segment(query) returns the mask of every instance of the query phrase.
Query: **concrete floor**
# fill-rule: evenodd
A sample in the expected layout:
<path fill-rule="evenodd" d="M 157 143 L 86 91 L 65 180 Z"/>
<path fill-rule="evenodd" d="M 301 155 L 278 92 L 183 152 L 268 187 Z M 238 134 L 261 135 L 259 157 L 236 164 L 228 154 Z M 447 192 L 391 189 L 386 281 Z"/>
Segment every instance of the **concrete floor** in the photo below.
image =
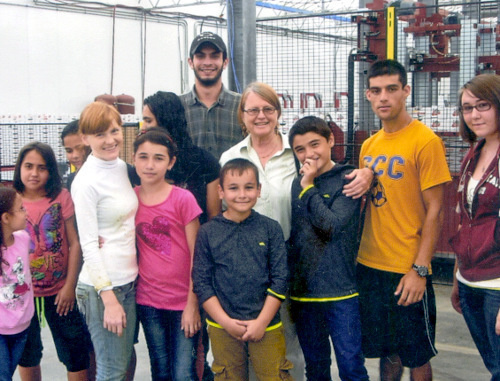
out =
<path fill-rule="evenodd" d="M 437 301 L 437 330 L 436 345 L 439 353 L 432 361 L 434 380 L 439 381 L 488 381 L 490 377 L 473 343 L 462 316 L 453 311 L 449 298 L 451 287 L 447 285 L 435 285 Z M 45 349 L 42 364 L 43 380 L 62 381 L 66 380 L 64 367 L 59 363 L 48 328 L 44 328 L 42 332 Z M 139 342 L 136 346 L 136 350 L 138 359 L 135 379 L 139 381 L 150 380 L 148 351 L 141 331 Z M 378 360 L 367 360 L 367 369 L 372 380 L 378 380 Z M 335 363 L 332 367 L 333 380 L 339 380 Z M 409 371 L 405 370 L 404 380 L 409 380 Z M 17 370 L 13 381 L 20 381 Z"/>

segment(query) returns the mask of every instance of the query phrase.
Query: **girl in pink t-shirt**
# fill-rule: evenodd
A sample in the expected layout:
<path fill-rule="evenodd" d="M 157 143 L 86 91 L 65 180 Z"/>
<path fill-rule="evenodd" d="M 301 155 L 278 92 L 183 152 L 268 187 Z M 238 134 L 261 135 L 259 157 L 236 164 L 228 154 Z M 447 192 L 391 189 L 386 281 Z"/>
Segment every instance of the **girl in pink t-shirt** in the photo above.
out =
<path fill-rule="evenodd" d="M 86 379 L 89 365 L 89 357 L 88 352 L 81 350 L 89 345 L 90 337 L 82 317 L 76 305 L 75 291 L 77 278 L 81 262 L 81 252 L 74 220 L 74 207 L 69 192 L 62 188 L 62 182 L 58 172 L 55 154 L 49 145 L 39 142 L 33 142 L 26 145 L 20 150 L 14 172 L 13 186 L 20 194 L 27 212 L 27 222 L 26 229 L 31 238 L 30 251 L 30 267 L 32 275 L 36 312 L 31 321 L 27 340 L 23 354 L 19 362 L 19 372 L 22 379 L 34 379 L 40 375 L 40 365 L 43 347 L 41 342 L 40 325 L 48 322 L 54 341 L 59 359 L 66 367 L 69 379 L 75 377 Z"/>
<path fill-rule="evenodd" d="M 29 236 L 24 230 L 26 226 L 26 211 L 23 206 L 22 199 L 13 188 L 0 187 L 0 317 L 0 374 L 0 380 L 10 380 L 15 370 L 24 348 L 28 334 L 28 328 L 34 312 L 33 291 L 29 266 L 29 250 L 30 240 Z"/>
<path fill-rule="evenodd" d="M 195 336 L 201 325 L 197 299 L 192 290 L 191 271 L 195 240 L 199 225 L 198 216 L 202 213 L 194 197 L 189 191 L 170 184 L 165 181 L 165 173 L 174 166 L 176 146 L 164 130 L 157 128 L 142 131 L 134 143 L 134 161 L 137 172 L 141 180 L 141 186 L 135 188 L 139 201 L 139 207 L 135 219 L 139 262 L 139 273 L 136 299 L 138 306 L 138 315 L 143 327 L 150 357 L 153 380 L 160 379 L 185 380 L 187 374 L 192 381 L 196 379 L 193 371 Z"/>

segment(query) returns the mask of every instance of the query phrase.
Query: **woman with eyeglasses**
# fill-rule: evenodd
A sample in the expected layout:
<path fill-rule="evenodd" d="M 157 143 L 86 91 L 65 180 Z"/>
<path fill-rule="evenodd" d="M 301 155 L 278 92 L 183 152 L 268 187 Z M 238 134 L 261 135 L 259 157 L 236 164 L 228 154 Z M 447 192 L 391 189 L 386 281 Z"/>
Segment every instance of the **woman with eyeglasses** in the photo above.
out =
<path fill-rule="evenodd" d="M 254 210 L 279 222 L 287 240 L 291 229 L 291 185 L 296 173 L 293 153 L 286 138 L 278 130 L 281 107 L 278 96 L 272 87 L 264 83 L 253 82 L 243 91 L 238 111 L 238 118 L 243 131 L 247 135 L 245 139 L 222 154 L 220 161 L 221 166 L 231 159 L 238 158 L 248 159 L 258 167 L 262 190 Z"/>
<path fill-rule="evenodd" d="M 238 110 L 238 119 L 244 133 L 248 134 L 245 139 L 222 154 L 220 161 L 221 166 L 231 159 L 238 158 L 244 158 L 256 165 L 259 171 L 259 179 L 261 183 L 261 194 L 254 208 L 259 213 L 280 222 L 286 241 L 289 237 L 291 228 L 291 185 L 296 175 L 296 170 L 293 152 L 286 138 L 278 130 L 281 107 L 277 94 L 271 86 L 260 82 L 250 83 L 243 93 Z M 295 329 L 290 320 L 285 301 L 281 308 L 281 317 L 284 324 L 287 351 L 286 356 L 294 365 L 294 369 L 290 372 L 295 379 L 304 379 L 304 360 L 296 334 Z"/>
<path fill-rule="evenodd" d="M 492 375 L 492 380 L 500 380 L 500 214 L 500 170 L 499 166 L 500 148 L 500 76 L 492 74 L 483 74 L 477 76 L 465 84 L 461 90 L 459 98 L 460 122 L 460 133 L 463 139 L 471 144 L 471 148 L 463 160 L 458 191 L 458 202 L 457 211 L 461 217 L 458 231 L 450 242 L 456 254 L 455 274 L 451 298 L 454 309 L 463 315 L 472 336 L 486 366 Z"/>

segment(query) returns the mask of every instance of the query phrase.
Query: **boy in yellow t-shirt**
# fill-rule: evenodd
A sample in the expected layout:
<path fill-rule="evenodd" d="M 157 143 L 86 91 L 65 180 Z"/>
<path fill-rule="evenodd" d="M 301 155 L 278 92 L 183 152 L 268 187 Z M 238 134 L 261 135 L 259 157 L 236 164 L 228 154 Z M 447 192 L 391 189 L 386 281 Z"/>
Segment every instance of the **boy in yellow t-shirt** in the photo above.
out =
<path fill-rule="evenodd" d="M 451 179 L 446 161 L 444 145 L 439 137 L 423 123 L 412 119 L 406 109 L 405 103 L 410 91 L 404 67 L 395 60 L 383 60 L 373 64 L 368 73 L 368 87 L 366 94 L 374 112 L 382 121 L 382 129 L 363 143 L 360 156 L 360 166 L 371 168 L 377 181 L 371 191 L 358 258 L 358 274 L 364 354 L 369 358 L 380 357 L 380 380 L 399 380 L 404 366 L 410 368 L 412 379 L 432 380 L 430 360 L 437 352 L 434 346 L 435 332 L 435 300 L 430 273 L 430 264 L 441 229 L 444 186 Z"/>

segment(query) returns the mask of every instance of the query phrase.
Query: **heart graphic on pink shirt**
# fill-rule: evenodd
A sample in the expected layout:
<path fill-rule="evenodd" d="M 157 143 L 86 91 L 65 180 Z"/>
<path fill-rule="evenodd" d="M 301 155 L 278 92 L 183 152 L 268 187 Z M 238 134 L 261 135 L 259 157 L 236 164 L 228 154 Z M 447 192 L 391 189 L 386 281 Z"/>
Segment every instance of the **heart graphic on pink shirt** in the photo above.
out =
<path fill-rule="evenodd" d="M 136 233 L 148 246 L 154 250 L 166 255 L 170 255 L 171 244 L 170 229 L 170 225 L 168 219 L 162 216 L 158 216 L 153 219 L 152 224 L 146 222 L 142 222 L 137 225 L 136 229 Z"/>

